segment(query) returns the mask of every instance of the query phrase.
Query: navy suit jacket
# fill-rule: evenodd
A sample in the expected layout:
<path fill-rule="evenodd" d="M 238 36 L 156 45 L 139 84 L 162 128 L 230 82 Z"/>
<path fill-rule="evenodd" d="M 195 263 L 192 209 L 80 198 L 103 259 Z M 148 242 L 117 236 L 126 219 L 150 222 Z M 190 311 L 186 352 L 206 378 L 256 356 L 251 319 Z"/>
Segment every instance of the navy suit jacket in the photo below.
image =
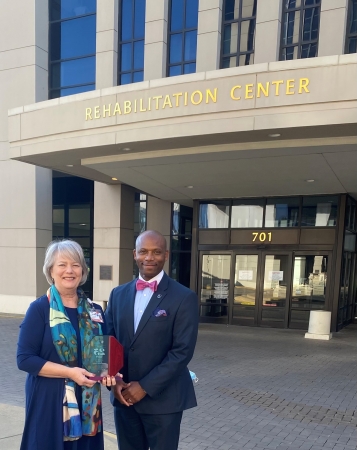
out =
<path fill-rule="evenodd" d="M 166 414 L 178 412 L 197 406 L 193 384 L 187 366 L 193 355 L 197 339 L 198 323 L 198 301 L 197 296 L 194 292 L 173 280 L 165 274 L 154 292 L 134 334 L 134 306 L 136 291 L 136 280 L 115 288 L 111 293 L 106 313 L 106 318 L 108 334 L 115 336 L 124 347 L 124 367 L 121 371 L 125 382 L 138 381 L 147 394 L 142 400 L 134 405 L 137 412 L 143 414 Z M 155 317 L 155 313 L 158 309 L 166 311 L 166 316 Z M 115 399 L 111 393 L 111 400 L 114 406 L 123 406 Z"/>

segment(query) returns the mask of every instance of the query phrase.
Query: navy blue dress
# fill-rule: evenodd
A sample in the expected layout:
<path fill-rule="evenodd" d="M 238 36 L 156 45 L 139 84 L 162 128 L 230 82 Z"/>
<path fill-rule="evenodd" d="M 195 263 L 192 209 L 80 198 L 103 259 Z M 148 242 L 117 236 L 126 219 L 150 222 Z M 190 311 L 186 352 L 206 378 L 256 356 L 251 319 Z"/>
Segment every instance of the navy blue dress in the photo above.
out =
<path fill-rule="evenodd" d="M 26 410 L 25 425 L 20 450 L 104 450 L 103 431 L 95 436 L 85 436 L 75 441 L 63 441 L 63 412 L 62 408 L 64 388 L 64 379 L 43 377 L 37 375 L 47 361 L 62 364 L 53 343 L 49 322 L 49 300 L 45 294 L 31 304 L 20 327 L 17 355 L 17 362 L 19 369 L 28 372 L 25 388 L 26 398 Z M 80 342 L 79 328 L 76 308 L 66 308 L 68 314 L 72 324 L 76 330 L 78 342 Z M 78 404 L 81 409 L 81 388 L 78 387 L 76 393 Z M 79 351 L 78 360 L 80 365 L 83 357 Z M 103 323 L 102 330 L 106 335 L 106 327 Z M 99 305 L 95 305 L 95 309 L 101 309 Z"/>

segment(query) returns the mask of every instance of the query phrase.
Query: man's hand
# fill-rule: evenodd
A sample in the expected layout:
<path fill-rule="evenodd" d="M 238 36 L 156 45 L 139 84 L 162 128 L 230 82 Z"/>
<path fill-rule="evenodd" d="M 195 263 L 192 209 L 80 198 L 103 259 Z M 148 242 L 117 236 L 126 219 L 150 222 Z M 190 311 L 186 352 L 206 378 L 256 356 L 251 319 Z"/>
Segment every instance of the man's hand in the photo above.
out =
<path fill-rule="evenodd" d="M 130 383 L 129 383 L 128 387 L 124 389 L 122 395 L 125 401 L 127 402 L 128 406 L 134 404 L 138 402 L 147 395 L 144 389 L 143 390 L 139 383 L 140 382 L 134 381 Z"/>
<path fill-rule="evenodd" d="M 130 383 L 126 383 L 122 380 L 117 380 L 116 384 L 114 386 L 113 385 L 111 389 L 115 398 L 122 404 L 127 405 L 125 406 L 130 406 L 130 405 L 124 398 L 122 394 L 122 391 L 127 388 L 130 387 Z"/>

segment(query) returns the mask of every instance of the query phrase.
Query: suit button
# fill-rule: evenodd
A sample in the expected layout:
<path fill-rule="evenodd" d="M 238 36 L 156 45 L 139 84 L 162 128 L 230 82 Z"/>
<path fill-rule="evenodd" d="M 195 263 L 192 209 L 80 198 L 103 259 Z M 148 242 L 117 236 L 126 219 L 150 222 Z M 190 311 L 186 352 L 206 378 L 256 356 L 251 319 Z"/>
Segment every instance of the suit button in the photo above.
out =
<path fill-rule="evenodd" d="M 132 348 L 129 350 L 134 351 L 134 347 L 130 347 Z"/>

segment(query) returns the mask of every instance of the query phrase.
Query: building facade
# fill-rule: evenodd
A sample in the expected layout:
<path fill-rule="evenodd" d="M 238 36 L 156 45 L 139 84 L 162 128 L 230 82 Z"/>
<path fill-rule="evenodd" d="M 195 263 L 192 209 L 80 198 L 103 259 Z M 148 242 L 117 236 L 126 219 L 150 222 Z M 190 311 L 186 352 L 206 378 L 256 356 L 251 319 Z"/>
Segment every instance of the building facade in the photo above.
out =
<path fill-rule="evenodd" d="M 45 248 L 53 238 L 70 237 L 83 245 L 91 274 L 85 289 L 97 301 L 105 304 L 113 287 L 134 278 L 132 251 L 135 238 L 143 229 L 157 229 L 166 236 L 171 254 L 165 270 L 199 294 L 201 320 L 220 323 L 307 329 L 310 310 L 319 309 L 332 311 L 332 332 L 356 320 L 357 312 L 356 206 L 357 194 L 357 0 L 14 0 L 3 5 L 0 20 L 0 312 L 23 313 L 33 299 L 44 293 L 47 287 L 42 271 Z"/>

